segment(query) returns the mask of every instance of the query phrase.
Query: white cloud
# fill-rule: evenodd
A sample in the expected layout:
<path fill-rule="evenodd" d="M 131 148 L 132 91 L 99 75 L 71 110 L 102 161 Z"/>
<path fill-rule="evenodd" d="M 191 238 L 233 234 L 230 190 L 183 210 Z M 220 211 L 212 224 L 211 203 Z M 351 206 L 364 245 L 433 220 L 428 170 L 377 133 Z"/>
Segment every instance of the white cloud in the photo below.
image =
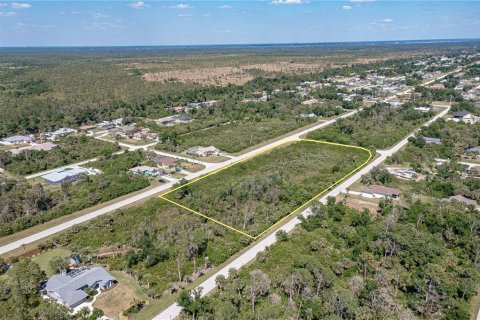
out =
<path fill-rule="evenodd" d="M 11 4 L 11 8 L 14 9 L 26 9 L 31 7 L 31 5 L 27 3 L 17 3 L 15 2 Z"/>
<path fill-rule="evenodd" d="M 189 4 L 183 4 L 182 3 L 172 6 L 170 6 L 170 8 L 177 9 L 190 9 L 194 7 Z"/>
<path fill-rule="evenodd" d="M 343 6 L 342 5 L 342 10 L 348 10 L 352 9 L 352 7 L 347 5 Z"/>
<path fill-rule="evenodd" d="M 138 1 L 136 2 L 130 3 L 129 6 L 134 9 L 142 9 L 150 7 L 151 6 L 142 1 Z"/>
<path fill-rule="evenodd" d="M 0 12 L 0 17 L 12 17 L 18 15 L 14 12 Z"/>
<path fill-rule="evenodd" d="M 182 17 L 191 17 L 194 15 L 190 14 L 180 14 L 177 16 Z"/>
<path fill-rule="evenodd" d="M 385 18 L 384 20 L 383 18 L 383 22 L 389 23 L 393 21 L 393 20 L 389 18 Z"/>
<path fill-rule="evenodd" d="M 117 29 L 121 27 L 120 26 L 115 24 L 104 22 L 93 22 L 91 25 L 87 26 L 88 29 L 101 30 Z"/>
<path fill-rule="evenodd" d="M 307 2 L 304 0 L 273 0 L 269 3 L 278 5 L 282 4 L 286 5 L 295 4 L 302 4 Z"/>
<path fill-rule="evenodd" d="M 221 9 L 228 9 L 233 8 L 229 5 L 222 5 L 217 8 Z"/>
<path fill-rule="evenodd" d="M 104 14 L 100 13 L 94 13 L 93 12 L 92 17 L 96 19 L 108 18 L 108 16 Z"/>

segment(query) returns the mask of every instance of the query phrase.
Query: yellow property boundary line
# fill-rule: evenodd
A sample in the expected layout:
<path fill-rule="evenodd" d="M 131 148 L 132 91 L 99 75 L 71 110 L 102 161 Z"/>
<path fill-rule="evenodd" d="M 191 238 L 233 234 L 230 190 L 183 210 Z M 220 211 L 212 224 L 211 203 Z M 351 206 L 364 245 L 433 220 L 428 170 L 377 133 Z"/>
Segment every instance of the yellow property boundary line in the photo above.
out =
<path fill-rule="evenodd" d="M 330 142 L 310 139 L 297 138 L 285 141 L 279 144 L 277 144 L 258 153 L 250 156 L 221 168 L 214 171 L 173 189 L 159 196 L 162 199 L 168 202 L 184 209 L 199 216 L 209 220 L 245 236 L 251 239 L 255 240 L 271 230 L 276 226 L 295 214 L 328 191 L 334 187 L 367 164 L 372 159 L 372 154 L 369 149 L 357 146 Z M 266 152 L 285 144 L 298 141 L 311 142 L 336 146 L 357 149 L 368 152 L 369 156 L 367 160 L 350 172 L 326 188 L 306 202 L 278 221 L 266 229 L 256 236 L 253 236 L 241 230 L 235 228 L 183 205 L 164 197 L 167 195 L 188 185 L 206 178 L 219 172 L 258 156 Z"/>

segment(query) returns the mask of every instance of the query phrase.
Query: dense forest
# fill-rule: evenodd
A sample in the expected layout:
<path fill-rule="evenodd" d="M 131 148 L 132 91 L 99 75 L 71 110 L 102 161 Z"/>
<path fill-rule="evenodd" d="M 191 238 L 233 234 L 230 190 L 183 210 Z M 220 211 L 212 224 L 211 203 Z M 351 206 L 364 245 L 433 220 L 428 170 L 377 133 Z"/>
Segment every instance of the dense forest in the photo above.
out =
<path fill-rule="evenodd" d="M 0 62 L 0 112 L 4 115 L 0 119 L 0 136 L 22 133 L 34 133 L 61 127 L 74 126 L 122 117 L 156 117 L 165 115 L 165 108 L 192 101 L 221 100 L 230 95 L 248 96 L 256 91 L 293 87 L 300 81 L 323 79 L 329 76 L 346 75 L 355 72 L 363 73 L 369 69 L 379 69 L 383 66 L 395 68 L 387 73 L 392 74 L 416 69 L 409 56 L 426 56 L 441 52 L 448 56 L 471 50 L 469 44 L 458 43 L 439 46 L 433 45 L 399 45 L 393 50 L 388 45 L 341 47 L 277 48 L 222 49 L 227 54 L 223 56 L 208 49 L 176 50 L 159 48 L 136 51 L 108 49 L 98 51 L 71 49 L 3 50 Z M 260 72 L 255 79 L 243 85 L 229 85 L 224 87 L 187 84 L 178 81 L 148 82 L 143 80 L 142 73 L 150 70 L 139 71 L 135 66 L 143 65 L 168 69 L 231 65 L 236 63 L 247 64 L 297 60 L 327 66 L 324 71 L 311 74 L 295 74 L 289 75 Z M 371 63 L 351 63 L 355 61 L 361 62 L 364 57 L 379 61 Z"/>
<path fill-rule="evenodd" d="M 221 276 L 216 279 L 218 289 L 211 297 L 202 298 L 195 292 L 190 296 L 185 292 L 177 300 L 184 309 L 185 318 L 212 319 L 414 319 L 470 319 L 470 300 L 475 294 L 480 277 L 477 267 L 480 249 L 479 212 L 475 210 L 455 207 L 449 204 L 414 202 L 405 207 L 386 205 L 379 216 L 372 216 L 368 211 L 360 212 L 349 208 L 331 198 L 326 205 L 314 206 L 312 214 L 290 235 L 277 233 L 277 243 L 258 255 L 255 262 L 239 271 L 231 269 L 228 280 Z"/>

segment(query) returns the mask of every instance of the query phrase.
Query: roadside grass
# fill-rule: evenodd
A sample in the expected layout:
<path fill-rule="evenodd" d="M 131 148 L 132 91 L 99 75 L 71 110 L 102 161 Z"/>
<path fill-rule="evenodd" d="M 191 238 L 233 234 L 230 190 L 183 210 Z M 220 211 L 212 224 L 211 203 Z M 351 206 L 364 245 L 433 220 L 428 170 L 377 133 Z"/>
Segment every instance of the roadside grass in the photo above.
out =
<path fill-rule="evenodd" d="M 471 315 L 470 319 L 473 320 L 477 320 L 477 316 L 479 315 L 480 311 L 480 285 L 477 289 L 477 293 L 473 298 L 472 296 L 471 305 Z"/>
<path fill-rule="evenodd" d="M 22 231 L 0 238 L 0 246 L 3 246 L 18 240 L 32 235 L 56 226 L 89 213 L 116 203 L 142 193 L 153 188 L 158 187 L 161 183 L 156 179 L 151 182 L 149 187 L 130 193 L 114 199 L 80 211 L 67 215 L 58 218 Z M 51 237 L 44 238 L 39 241 L 25 245 L 25 249 L 19 248 L 8 253 L 3 254 L 2 256 L 17 255 L 21 254 L 34 248 L 40 243 L 44 242 L 45 240 L 50 239 L 55 235 Z M 123 207 L 126 208 L 137 205 L 151 198 L 157 196 L 152 194 L 152 196 L 136 203 Z"/>
<path fill-rule="evenodd" d="M 193 173 L 195 173 L 205 169 L 206 167 L 203 165 L 191 162 L 182 161 L 181 163 L 180 161 L 180 167 L 184 170 Z"/>
<path fill-rule="evenodd" d="M 57 248 L 56 248 L 45 251 L 32 258 L 32 261 L 36 263 L 40 266 L 41 270 L 45 271 L 45 272 L 48 278 L 49 277 L 55 274 L 55 271 L 50 267 L 49 262 L 55 257 L 67 257 L 71 254 L 71 250 L 61 247 Z"/>

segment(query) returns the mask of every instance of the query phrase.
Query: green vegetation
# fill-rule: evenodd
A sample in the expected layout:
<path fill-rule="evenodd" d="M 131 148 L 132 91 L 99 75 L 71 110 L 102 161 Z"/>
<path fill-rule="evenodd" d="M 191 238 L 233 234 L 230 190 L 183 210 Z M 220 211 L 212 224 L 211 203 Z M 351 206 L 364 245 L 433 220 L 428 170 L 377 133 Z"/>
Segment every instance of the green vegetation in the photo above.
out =
<path fill-rule="evenodd" d="M 75 319 L 68 315 L 68 310 L 64 307 L 58 304 L 53 304 L 46 301 L 39 296 L 40 285 L 46 278 L 45 273 L 41 270 L 37 264 L 28 259 L 23 259 L 15 265 L 15 267 L 8 271 L 5 277 L 0 278 L 0 318 L 5 319 L 25 320 L 30 319 Z M 88 319 L 86 318 L 78 317 L 77 319 Z"/>
<path fill-rule="evenodd" d="M 56 248 L 47 250 L 38 255 L 32 258 L 32 261 L 39 265 L 40 269 L 45 272 L 47 277 L 49 277 L 58 272 L 59 267 L 65 266 L 65 262 L 70 255 L 71 254 L 70 250 L 63 248 Z"/>
<path fill-rule="evenodd" d="M 154 198 L 140 206 L 122 210 L 100 217 L 85 225 L 76 226 L 60 235 L 53 240 L 54 244 L 67 248 L 82 258 L 86 262 L 90 261 L 109 265 L 110 270 L 123 270 L 137 279 L 141 287 L 150 298 L 155 299 L 175 291 L 200 275 L 208 271 L 211 265 L 217 265 L 222 263 L 249 243 L 249 239 L 216 224 L 211 223 L 160 199 Z"/>
<path fill-rule="evenodd" d="M 32 185 L 23 179 L 10 178 L 4 175 L 0 175 L 0 222 L 0 236 L 8 235 L 45 222 L 113 199 L 125 194 L 142 189 L 149 185 L 149 180 L 145 177 L 128 174 L 128 169 L 141 164 L 145 161 L 145 154 L 141 152 L 127 152 L 122 154 L 105 156 L 90 165 L 102 170 L 102 174 L 92 176 L 84 175 L 77 181 L 73 183 L 63 183 L 60 188 L 48 190 L 40 182 Z"/>
<path fill-rule="evenodd" d="M 70 136 L 61 139 L 58 143 L 58 148 L 48 151 L 25 151 L 15 157 L 8 152 L 0 151 L 0 166 L 13 173 L 21 175 L 26 175 L 86 160 L 99 156 L 105 156 L 110 155 L 120 149 L 117 145 L 110 143 L 89 138 L 84 135 Z"/>
<path fill-rule="evenodd" d="M 469 319 L 469 301 L 473 297 L 480 278 L 474 262 L 478 259 L 479 234 L 470 227 L 477 224 L 480 218 L 479 211 L 457 209 L 450 206 L 440 206 L 418 202 L 410 203 L 408 207 L 398 207 L 386 211 L 380 216 L 374 218 L 368 213 L 351 209 L 331 198 L 327 204 L 314 207 L 312 215 L 284 241 L 278 242 L 257 257 L 257 261 L 239 271 L 231 270 L 229 278 L 217 277 L 218 291 L 210 298 L 191 297 L 194 301 L 180 300 L 187 316 L 195 313 L 199 319 L 370 319 Z"/>
<path fill-rule="evenodd" d="M 188 185 L 165 196 L 170 199 L 235 228 L 242 230 L 253 236 L 257 235 L 278 221 L 359 166 L 368 159 L 368 152 L 352 148 L 328 145 L 320 143 L 305 141 L 301 141 L 281 146 L 246 161 L 233 166 Z"/>
<path fill-rule="evenodd" d="M 420 132 L 415 137 L 410 139 L 410 142 L 405 149 L 391 157 L 388 161 L 390 163 L 409 163 L 415 168 L 422 169 L 422 163 L 425 169 L 434 164 L 436 158 L 458 160 L 462 158 L 475 157 L 474 153 L 469 153 L 469 149 L 480 145 L 480 124 L 467 124 L 460 122 L 446 121 L 439 119 L 427 127 L 422 128 Z M 426 144 L 423 137 L 433 137 L 442 139 L 440 144 Z"/>
<path fill-rule="evenodd" d="M 351 144 L 373 149 L 386 149 L 391 147 L 431 117 L 432 113 L 424 113 L 414 110 L 413 104 L 404 104 L 398 109 L 392 108 L 382 104 L 376 104 L 372 106 L 364 109 L 353 116 L 348 118 L 344 118 L 332 125 L 310 133 L 307 137 L 311 139 L 322 140 L 346 144 Z"/>

